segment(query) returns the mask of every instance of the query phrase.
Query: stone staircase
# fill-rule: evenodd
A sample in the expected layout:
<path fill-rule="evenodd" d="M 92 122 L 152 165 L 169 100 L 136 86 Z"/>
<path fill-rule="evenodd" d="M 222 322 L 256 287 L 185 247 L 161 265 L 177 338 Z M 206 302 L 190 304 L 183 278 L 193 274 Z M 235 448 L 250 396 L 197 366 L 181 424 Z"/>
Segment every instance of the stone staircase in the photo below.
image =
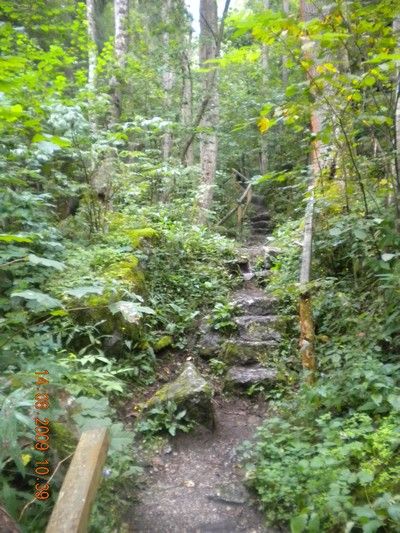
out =
<path fill-rule="evenodd" d="M 223 361 L 228 368 L 225 378 L 225 388 L 232 390 L 242 390 L 257 383 L 261 383 L 265 386 L 273 386 L 277 378 L 277 372 L 273 365 L 273 357 L 276 353 L 281 337 L 278 330 L 278 319 L 276 315 L 277 300 L 268 294 L 258 286 L 269 275 L 272 257 L 278 253 L 276 249 L 259 244 L 240 249 L 237 265 L 243 276 L 243 287 L 232 294 L 231 300 L 235 313 L 234 321 L 236 325 L 235 332 L 228 335 L 223 335 L 212 330 L 208 324 L 203 324 L 200 329 L 200 335 L 198 345 L 198 352 L 204 358 L 209 359 L 213 358 Z M 254 222 L 264 229 L 269 223 L 265 218 L 261 220 L 261 213 Z"/>

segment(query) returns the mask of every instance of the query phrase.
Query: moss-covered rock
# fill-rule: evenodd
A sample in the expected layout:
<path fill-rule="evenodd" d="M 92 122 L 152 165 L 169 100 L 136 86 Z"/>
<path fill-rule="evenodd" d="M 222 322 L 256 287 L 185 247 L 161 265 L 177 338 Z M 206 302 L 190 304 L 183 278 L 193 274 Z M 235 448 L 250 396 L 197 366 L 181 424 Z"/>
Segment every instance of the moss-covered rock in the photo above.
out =
<path fill-rule="evenodd" d="M 170 335 L 165 335 L 156 341 L 153 348 L 156 353 L 159 352 L 172 345 L 173 339 Z"/>
<path fill-rule="evenodd" d="M 223 345 L 220 354 L 220 359 L 230 366 L 237 364 L 247 365 L 253 363 L 267 363 L 276 353 L 277 344 L 275 341 L 263 340 L 252 341 L 238 338 L 234 338 L 226 341 Z"/>
<path fill-rule="evenodd" d="M 213 391 L 209 383 L 204 379 L 196 368 L 192 363 L 186 363 L 180 375 L 173 381 L 160 388 L 142 407 L 142 412 L 143 416 L 155 405 L 163 404 L 169 401 L 173 401 L 177 406 L 186 410 L 188 418 L 212 429 L 214 425 L 214 417 L 211 399 L 212 399 Z"/>

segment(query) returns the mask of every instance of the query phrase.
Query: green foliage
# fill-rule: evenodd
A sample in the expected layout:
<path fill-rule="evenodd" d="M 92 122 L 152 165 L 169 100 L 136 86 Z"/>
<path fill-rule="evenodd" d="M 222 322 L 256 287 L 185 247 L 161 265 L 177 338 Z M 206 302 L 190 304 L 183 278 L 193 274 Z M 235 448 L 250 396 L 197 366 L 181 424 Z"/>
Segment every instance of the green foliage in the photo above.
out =
<path fill-rule="evenodd" d="M 212 373 L 217 376 L 220 376 L 224 375 L 227 369 L 227 366 L 225 362 L 215 358 L 211 358 L 209 362 L 209 365 Z"/>
<path fill-rule="evenodd" d="M 399 501 L 398 476 L 399 472 L 398 449 L 400 442 L 398 432 L 400 383 L 397 353 L 399 333 L 398 312 L 393 291 L 397 283 L 391 275 L 398 267 L 394 244 L 396 238 L 391 229 L 391 221 L 376 217 L 364 220 L 355 212 L 348 215 L 341 213 L 332 214 L 332 206 L 322 196 L 318 201 L 314 268 L 317 278 L 312 283 L 319 375 L 317 382 L 311 387 L 305 384 L 276 405 L 279 415 L 266 421 L 259 433 L 255 447 L 248 451 L 248 479 L 258 492 L 270 523 L 290 523 L 291 531 L 331 531 L 338 527 L 344 529 L 359 528 L 366 532 L 381 529 L 396 531 L 400 524 L 397 512 Z M 274 243 L 283 251 L 274 262 L 271 285 L 280 299 L 280 310 L 287 326 L 280 352 L 294 362 L 298 352 L 290 339 L 297 338 L 298 256 L 297 237 L 292 229 L 299 225 L 290 222 L 276 230 Z M 381 283 L 382 277 L 394 281 L 386 286 Z"/>
<path fill-rule="evenodd" d="M 151 438 L 161 432 L 168 432 L 171 436 L 175 436 L 177 431 L 189 432 L 193 427 L 193 423 L 188 419 L 186 409 L 179 410 L 178 406 L 172 401 L 167 401 L 166 403 L 155 406 L 151 408 L 144 418 L 138 421 L 135 426 L 135 431 L 140 434 L 146 439 Z"/>
<path fill-rule="evenodd" d="M 213 329 L 217 330 L 226 331 L 228 332 L 236 329 L 236 323 L 233 321 L 235 308 L 230 302 L 221 303 L 223 302 L 218 302 L 214 307 L 211 313 L 210 320 Z"/>

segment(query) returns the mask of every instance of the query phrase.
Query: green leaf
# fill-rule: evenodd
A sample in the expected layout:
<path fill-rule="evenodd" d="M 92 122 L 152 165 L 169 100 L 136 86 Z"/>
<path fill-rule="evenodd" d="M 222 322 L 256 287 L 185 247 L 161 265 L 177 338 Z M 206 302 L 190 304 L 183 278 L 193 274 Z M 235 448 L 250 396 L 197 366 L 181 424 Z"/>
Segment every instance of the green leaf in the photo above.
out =
<path fill-rule="evenodd" d="M 363 470 L 358 473 L 358 478 L 361 485 L 365 485 L 373 481 L 374 477 L 373 473 L 365 470 Z"/>
<path fill-rule="evenodd" d="M 365 533 L 374 533 L 382 526 L 382 522 L 377 520 L 373 520 L 368 522 L 362 526 L 362 531 Z"/>
<path fill-rule="evenodd" d="M 0 119 L 4 120 L 7 122 L 14 122 L 22 115 L 23 111 L 23 107 L 19 104 L 16 104 L 9 107 L 0 107 Z"/>
<path fill-rule="evenodd" d="M 63 308 L 62 303 L 58 300 L 44 293 L 38 291 L 28 290 L 18 292 L 11 293 L 11 297 L 18 297 L 23 299 L 28 300 L 34 303 L 39 307 L 43 309 L 52 309 L 58 307 Z"/>
<path fill-rule="evenodd" d="M 33 254 L 29 254 L 27 258 L 30 263 L 34 265 L 40 265 L 48 267 L 53 268 L 60 271 L 64 269 L 65 267 L 64 263 L 37 256 Z"/>
<path fill-rule="evenodd" d="M 386 262 L 387 262 L 391 260 L 396 257 L 396 254 L 387 253 L 383 253 L 381 256 L 382 260 Z"/>
<path fill-rule="evenodd" d="M 113 303 L 108 306 L 112 314 L 117 314 L 115 313 L 120 312 L 125 320 L 130 323 L 138 323 L 143 314 L 155 314 L 154 310 L 150 308 L 133 302 L 125 301 L 118 301 L 120 302 Z"/>
<path fill-rule="evenodd" d="M 371 394 L 371 398 L 374 403 L 379 406 L 382 402 L 383 397 L 382 396 L 381 394 Z"/>
<path fill-rule="evenodd" d="M 396 411 L 400 411 L 400 395 L 389 395 L 388 397 L 388 401 Z"/>
<path fill-rule="evenodd" d="M 296 517 L 293 517 L 290 521 L 290 523 L 291 533 L 302 533 L 306 528 L 308 516 L 303 514 Z"/>
<path fill-rule="evenodd" d="M 309 533 L 318 533 L 321 531 L 320 524 L 320 519 L 317 513 L 313 513 L 310 517 L 308 524 L 308 529 Z"/>
<path fill-rule="evenodd" d="M 0 234 L 0 241 L 5 242 L 13 242 L 28 243 L 32 242 L 32 238 L 26 237 L 27 236 L 8 234 Z"/>
<path fill-rule="evenodd" d="M 342 234 L 342 230 L 338 227 L 334 227 L 329 230 L 329 234 L 336 237 L 341 235 Z"/>
<path fill-rule="evenodd" d="M 71 146 L 71 141 L 65 138 L 60 137 L 47 134 L 36 134 L 32 139 L 32 143 L 39 143 L 43 141 L 49 142 L 62 148 L 66 148 Z"/>
<path fill-rule="evenodd" d="M 388 513 L 389 515 L 393 520 L 400 521 L 400 504 L 393 504 L 388 507 Z"/>
<path fill-rule="evenodd" d="M 104 291 L 104 287 L 100 286 L 81 286 L 73 289 L 68 289 L 64 291 L 64 294 L 71 296 L 72 296 L 79 299 L 89 294 L 96 294 L 101 295 Z"/>

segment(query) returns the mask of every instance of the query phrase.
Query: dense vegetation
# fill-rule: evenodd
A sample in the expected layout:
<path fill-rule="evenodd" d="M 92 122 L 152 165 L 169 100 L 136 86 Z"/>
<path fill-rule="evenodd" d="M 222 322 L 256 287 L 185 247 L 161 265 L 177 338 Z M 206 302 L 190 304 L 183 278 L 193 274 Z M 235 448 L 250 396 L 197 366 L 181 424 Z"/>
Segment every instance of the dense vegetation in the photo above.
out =
<path fill-rule="evenodd" d="M 244 447 L 249 483 L 257 493 L 269 524 L 288 526 L 294 531 L 398 531 L 400 526 L 400 357 L 400 78 L 400 8 L 391 0 L 284 3 L 249 0 L 244 11 L 231 10 L 216 27 L 213 55 L 201 50 L 211 31 L 203 28 L 201 38 L 191 35 L 191 19 L 183 1 L 155 2 L 131 1 L 121 34 L 114 35 L 114 20 L 124 1 L 0 1 L 0 182 L 0 327 L 0 443 L 0 502 L 26 531 L 42 531 L 66 469 L 61 462 L 73 452 L 81 429 L 103 424 L 111 426 L 111 450 L 93 521 L 93 531 L 111 531 L 120 519 L 121 504 L 109 491 L 131 486 L 138 471 L 133 450 L 133 431 L 119 420 L 120 406 L 154 381 L 158 356 L 164 349 L 184 350 L 200 316 L 207 312 L 230 325 L 227 296 L 237 280 L 231 267 L 237 241 L 246 241 L 249 232 L 245 216 L 219 224 L 249 183 L 271 213 L 275 232 L 265 240 L 279 249 L 268 286 L 279 298 L 283 330 L 280 358 L 292 380 L 268 396 L 274 414 L 259 430 L 255 443 Z M 35 371 L 48 370 L 50 406 L 45 415 L 52 421 L 51 463 L 56 467 L 50 501 L 34 501 L 33 463 L 41 454 L 32 448 Z M 303 232 L 311 197 L 314 201 L 314 238 L 312 280 L 305 286 L 299 283 Z M 316 338 L 299 348 L 298 301 L 306 292 L 311 300 Z M 167 413 L 155 413 L 150 431 L 182 427 L 171 404 Z M 313 348 L 318 370 L 301 369 L 302 351 Z M 218 165 L 213 174 L 208 150 L 217 138 Z M 203 11 L 215 2 L 202 2 Z"/>

